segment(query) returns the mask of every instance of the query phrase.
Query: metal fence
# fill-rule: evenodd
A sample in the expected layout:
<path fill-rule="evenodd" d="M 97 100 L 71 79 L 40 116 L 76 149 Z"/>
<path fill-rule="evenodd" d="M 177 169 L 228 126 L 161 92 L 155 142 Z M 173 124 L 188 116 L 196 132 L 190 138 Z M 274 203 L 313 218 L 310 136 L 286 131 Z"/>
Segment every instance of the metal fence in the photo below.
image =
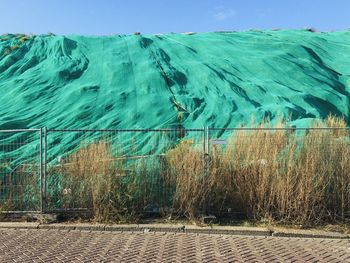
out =
<path fill-rule="evenodd" d="M 114 172 L 116 177 L 123 177 L 123 182 L 148 193 L 141 193 L 150 197 L 147 203 L 140 204 L 142 209 L 152 204 L 166 201 L 170 202 L 172 189 L 159 175 L 159 171 L 165 171 L 164 160 L 166 152 L 173 148 L 181 141 L 186 141 L 201 151 L 205 150 L 204 129 L 126 129 L 104 130 L 56 130 L 43 128 L 41 129 L 26 129 L 0 130 L 0 212 L 20 213 L 88 210 L 93 207 L 92 193 L 84 178 L 95 173 L 103 173 L 102 169 L 110 169 L 111 165 L 119 167 Z M 135 175 L 135 166 L 142 167 L 142 174 Z"/>
<path fill-rule="evenodd" d="M 350 151 L 350 127 L 321 127 L 299 128 L 292 127 L 286 128 L 244 128 L 208 128 L 208 138 L 210 161 L 209 167 L 220 168 L 220 164 L 215 163 L 215 156 L 223 160 L 229 158 L 230 164 L 225 166 L 234 177 L 247 182 L 241 190 L 239 198 L 241 202 L 233 199 L 233 204 L 228 204 L 217 213 L 231 211 L 231 206 L 236 206 L 234 210 L 247 212 L 247 203 L 253 202 L 268 206 L 271 200 L 258 200 L 259 198 L 264 199 L 263 195 L 269 198 L 285 198 L 290 206 L 284 210 L 285 214 L 293 213 L 292 206 L 298 207 L 298 203 L 289 202 L 301 198 L 311 206 L 320 201 L 319 210 L 313 211 L 324 216 L 329 220 L 350 218 L 350 165 L 349 161 Z M 271 190 L 260 190 L 266 187 L 272 189 L 280 187 L 281 196 L 277 197 L 267 193 Z M 272 214 L 279 218 L 279 208 L 275 207 L 279 201 L 274 201 L 269 208 Z M 305 206 L 305 215 L 309 212 Z M 285 194 L 281 189 L 285 186 Z M 303 212 L 301 208 L 297 213 Z M 310 201 L 305 200 L 310 197 Z M 242 184 L 242 181 L 237 183 Z M 255 197 L 260 194 L 260 197 Z M 244 200 L 245 198 L 251 201 Z"/>
<path fill-rule="evenodd" d="M 286 128 L 223 128 L 181 129 L 127 129 L 105 130 L 55 130 L 43 128 L 40 129 L 0 130 L 0 208 L 2 212 L 45 212 L 87 210 L 92 209 L 96 202 L 91 184 L 97 184 L 96 176 L 112 175 L 104 181 L 98 180 L 100 191 L 110 186 L 112 180 L 118 178 L 123 194 L 128 196 L 128 191 L 133 190 L 134 195 L 130 199 L 143 195 L 143 199 L 137 200 L 138 206 L 133 208 L 149 212 L 157 210 L 161 207 L 170 207 L 173 200 L 174 186 L 164 179 L 164 175 L 172 172 L 166 164 L 167 152 L 173 149 L 180 143 L 188 143 L 199 152 L 203 162 L 203 176 L 208 175 L 212 165 L 212 156 L 218 149 L 223 150 L 228 147 L 237 148 L 237 138 L 241 136 L 252 137 L 243 141 L 247 144 L 257 143 L 254 139 L 257 130 L 263 133 L 266 139 L 269 134 L 278 132 L 291 134 L 294 139 L 311 132 L 326 133 L 341 137 L 341 132 L 347 129 L 329 128 L 310 128 L 304 129 Z M 262 156 L 253 161 L 265 162 L 268 156 Z M 242 162 L 253 162 L 250 160 L 242 160 Z M 223 207 L 223 210 L 231 208 Z"/>
<path fill-rule="evenodd" d="M 87 210 L 94 206 L 94 194 L 88 184 L 97 180 L 101 187 L 107 188 L 114 183 L 112 178 L 108 178 L 111 174 L 120 181 L 119 190 L 125 195 L 132 191 L 132 198 L 144 197 L 132 202 L 138 204 L 137 210 L 151 211 L 156 203 L 157 207 L 168 206 L 172 195 L 173 187 L 166 182 L 160 172 L 166 173 L 165 156 L 166 152 L 173 148 L 181 141 L 191 141 L 192 146 L 203 149 L 203 129 L 121 129 L 117 130 L 46 130 L 45 165 L 46 169 L 44 187 L 45 205 L 44 210 L 48 211 Z M 95 176 L 106 176 L 110 182 L 106 182 Z"/>
<path fill-rule="evenodd" d="M 41 185 L 43 173 L 42 164 L 42 129 L 23 129 L 21 130 L 0 130 L 0 202 L 2 211 L 21 212 L 30 212 L 41 211 L 42 202 L 43 198 L 42 193 L 42 185 Z"/>

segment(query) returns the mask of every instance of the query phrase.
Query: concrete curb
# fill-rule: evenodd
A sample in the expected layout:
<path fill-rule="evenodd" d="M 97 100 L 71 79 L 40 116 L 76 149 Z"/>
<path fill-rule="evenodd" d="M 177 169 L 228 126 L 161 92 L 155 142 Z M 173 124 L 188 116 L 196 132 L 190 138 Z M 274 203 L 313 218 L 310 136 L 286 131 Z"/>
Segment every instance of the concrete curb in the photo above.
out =
<path fill-rule="evenodd" d="M 106 224 L 90 224 L 86 223 L 66 224 L 55 223 L 49 224 L 44 224 L 28 222 L 0 222 L 0 229 L 37 229 L 54 230 L 77 231 L 105 231 L 128 232 L 157 232 L 180 233 L 210 234 L 225 235 L 257 236 L 274 237 L 303 238 L 342 239 L 349 239 L 350 237 L 347 235 L 335 232 L 330 232 L 314 230 L 306 230 L 282 229 L 270 230 L 265 228 L 232 226 L 224 226 L 202 227 L 190 225 L 158 224 L 116 224 L 112 225 Z"/>
<path fill-rule="evenodd" d="M 294 230 L 280 231 L 277 230 L 273 231 L 272 236 L 277 237 L 287 237 L 294 238 L 292 237 L 299 238 L 312 238 L 331 239 L 349 239 L 350 237 L 347 235 L 335 232 L 317 231 L 312 231 L 308 230 L 298 231 Z"/>
<path fill-rule="evenodd" d="M 4 228 L 8 228 L 23 229 L 38 229 L 40 224 L 41 223 L 31 222 L 0 222 L 0 229 Z"/>

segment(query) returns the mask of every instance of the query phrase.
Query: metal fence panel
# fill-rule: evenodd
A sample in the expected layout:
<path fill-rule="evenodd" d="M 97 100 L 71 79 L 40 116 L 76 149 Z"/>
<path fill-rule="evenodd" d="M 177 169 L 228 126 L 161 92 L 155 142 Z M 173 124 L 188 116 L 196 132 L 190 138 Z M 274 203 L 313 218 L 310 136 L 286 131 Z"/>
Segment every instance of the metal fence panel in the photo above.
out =
<path fill-rule="evenodd" d="M 350 151 L 349 133 L 347 128 L 223 128 L 187 129 L 69 130 L 49 130 L 38 129 L 0 130 L 0 212 L 44 212 L 85 210 L 90 211 L 109 206 L 121 210 L 126 209 L 136 213 L 158 213 L 163 210 L 165 214 L 172 208 L 179 195 L 183 194 L 195 199 L 195 195 L 209 194 L 204 204 L 200 204 L 202 210 L 209 214 L 245 213 L 245 206 L 238 199 L 243 197 L 237 190 L 236 179 L 242 174 L 249 177 L 253 174 L 259 177 L 264 172 L 271 180 L 278 177 L 282 179 L 289 168 L 300 169 L 300 162 L 310 166 L 309 157 L 318 163 L 308 170 L 317 181 L 320 170 L 328 178 L 325 182 L 329 196 L 327 209 L 337 216 L 345 217 L 350 212 L 349 185 L 347 179 L 350 172 L 350 167 L 346 162 L 346 157 Z M 181 164 L 182 159 L 194 157 L 188 156 L 170 155 L 179 149 L 179 145 L 186 145 L 195 150 L 197 169 L 187 163 Z M 189 187 L 179 184 L 177 169 L 181 171 L 181 180 L 188 181 Z M 298 170 L 299 177 L 306 171 Z M 199 187 L 196 191 L 190 187 Z M 313 171 L 313 167 L 320 168 Z M 219 196 L 222 190 L 223 197 Z"/>
<path fill-rule="evenodd" d="M 25 130 L 0 130 L 0 210 L 3 212 L 14 212 L 37 211 L 41 211 L 41 195 L 40 191 L 41 177 L 41 131 L 37 129 Z"/>
<path fill-rule="evenodd" d="M 266 194 L 264 189 L 271 187 L 271 192 L 283 191 L 277 189 L 281 184 L 290 185 L 285 192 L 298 192 L 316 191 L 313 196 L 322 192 L 328 199 L 324 200 L 324 209 L 329 211 L 332 216 L 343 218 L 350 213 L 349 180 L 350 166 L 347 161 L 347 153 L 350 153 L 350 147 L 349 128 L 333 128 L 312 127 L 308 128 L 209 128 L 209 150 L 210 160 L 209 169 L 218 170 L 224 166 L 222 174 L 223 181 L 225 176 L 234 181 L 233 186 L 238 193 L 238 200 L 231 200 L 224 205 L 221 212 L 238 211 L 247 212 L 247 200 L 243 200 L 247 194 L 247 199 L 260 194 L 255 191 L 261 190 L 261 197 Z M 271 214 L 276 213 L 278 219 L 278 209 L 274 212 L 275 203 L 271 203 Z M 264 200 L 267 204 L 271 200 Z M 294 198 L 290 195 L 288 199 Z"/>
<path fill-rule="evenodd" d="M 45 187 L 45 203 L 47 211 L 57 211 L 88 210 L 97 205 L 97 196 L 101 196 L 100 191 L 109 191 L 109 187 L 115 187 L 114 193 L 121 196 L 109 198 L 122 200 L 125 204 L 110 204 L 116 206 L 132 207 L 137 212 L 155 212 L 162 208 L 171 206 L 174 186 L 169 184 L 165 177 L 168 172 L 166 157 L 167 151 L 174 148 L 181 141 L 186 141 L 203 152 L 203 129 L 141 129 L 139 130 L 49 130 L 47 136 L 47 163 L 46 167 L 47 171 Z"/>

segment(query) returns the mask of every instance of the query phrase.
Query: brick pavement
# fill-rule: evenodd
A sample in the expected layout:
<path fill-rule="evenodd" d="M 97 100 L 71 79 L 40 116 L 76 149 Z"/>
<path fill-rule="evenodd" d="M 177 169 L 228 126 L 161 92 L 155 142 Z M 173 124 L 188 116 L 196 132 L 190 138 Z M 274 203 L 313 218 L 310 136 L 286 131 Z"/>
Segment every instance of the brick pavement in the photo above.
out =
<path fill-rule="evenodd" d="M 264 237 L 182 233 L 165 233 L 153 232 L 145 233 L 139 232 L 77 231 L 34 229 L 0 229 L 0 262 L 188 262 L 315 262 L 350 262 L 350 241 L 346 239 L 320 239 L 276 237 Z"/>

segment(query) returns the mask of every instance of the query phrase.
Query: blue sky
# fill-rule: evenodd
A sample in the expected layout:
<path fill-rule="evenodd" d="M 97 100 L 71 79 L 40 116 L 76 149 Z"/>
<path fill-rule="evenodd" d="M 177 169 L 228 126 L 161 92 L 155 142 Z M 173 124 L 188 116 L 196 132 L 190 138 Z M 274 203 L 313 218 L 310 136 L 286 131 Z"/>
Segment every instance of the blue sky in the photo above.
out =
<path fill-rule="evenodd" d="M 135 32 L 140 32 L 147 34 L 194 31 L 195 32 L 205 32 L 225 30 L 272 29 L 281 28 L 285 29 L 314 28 L 322 31 L 341 30 L 350 28 L 350 0 L 223 0 L 107 0 L 0 0 L 0 34 L 7 33 L 29 33 L 38 34 L 51 32 L 57 34 L 76 34 L 95 35 L 128 34 Z"/>

